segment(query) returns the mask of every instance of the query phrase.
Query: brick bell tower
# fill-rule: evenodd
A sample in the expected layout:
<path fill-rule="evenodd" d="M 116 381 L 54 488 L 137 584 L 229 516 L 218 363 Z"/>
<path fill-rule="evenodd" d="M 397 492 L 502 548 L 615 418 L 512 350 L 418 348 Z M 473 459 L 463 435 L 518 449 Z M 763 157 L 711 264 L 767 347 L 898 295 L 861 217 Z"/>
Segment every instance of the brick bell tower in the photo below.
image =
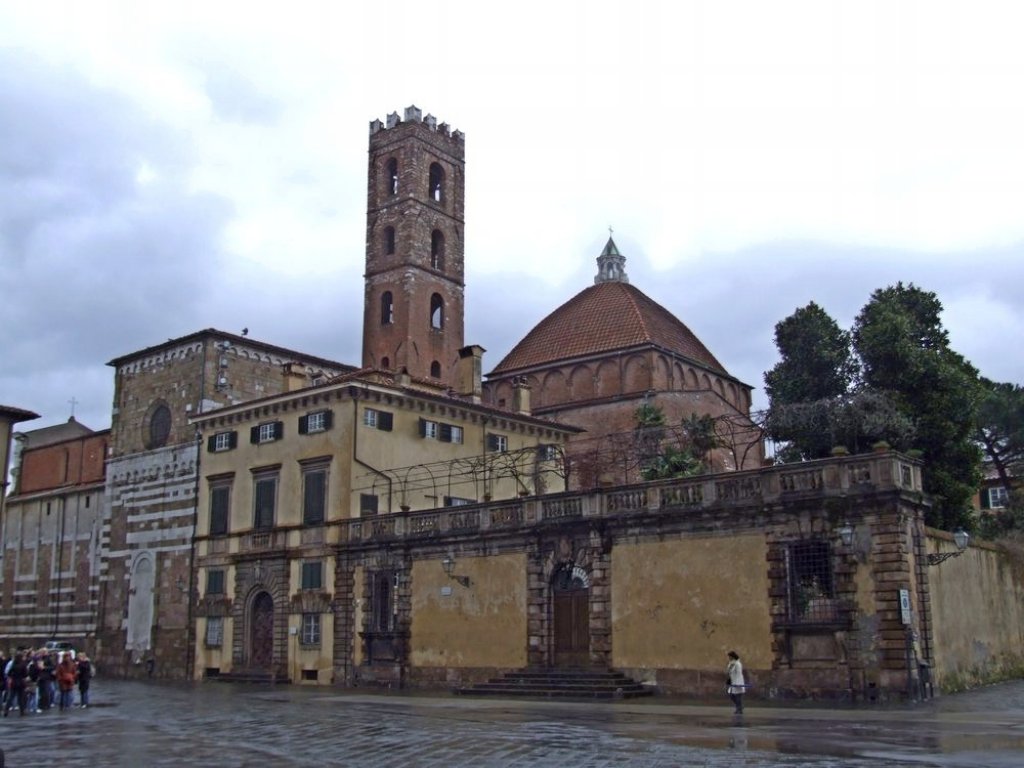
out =
<path fill-rule="evenodd" d="M 411 376 L 435 379 L 447 386 L 455 385 L 459 351 L 464 342 L 464 135 L 410 105 L 401 120 L 396 112 L 388 116 L 386 125 L 375 119 L 370 125 L 363 344 L 362 366 L 399 371 L 406 369 Z"/>

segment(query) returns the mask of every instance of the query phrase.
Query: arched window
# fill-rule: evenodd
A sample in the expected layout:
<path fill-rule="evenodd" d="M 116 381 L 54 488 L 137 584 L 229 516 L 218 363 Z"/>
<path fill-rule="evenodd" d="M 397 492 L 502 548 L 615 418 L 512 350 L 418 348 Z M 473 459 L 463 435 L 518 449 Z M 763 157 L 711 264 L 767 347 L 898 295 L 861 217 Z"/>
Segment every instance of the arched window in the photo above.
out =
<path fill-rule="evenodd" d="M 439 362 L 435 360 L 431 364 L 430 373 L 431 377 L 436 378 L 441 378 L 441 366 Z"/>
<path fill-rule="evenodd" d="M 443 271 L 445 267 L 445 239 L 443 233 L 439 230 L 435 229 L 432 233 L 431 240 L 431 268 Z"/>
<path fill-rule="evenodd" d="M 384 250 L 386 255 L 393 255 L 395 252 L 395 231 L 394 227 L 389 226 L 384 229 Z"/>
<path fill-rule="evenodd" d="M 429 172 L 429 195 L 430 199 L 436 202 L 442 202 L 444 198 L 443 190 L 444 182 L 444 171 L 440 164 L 435 162 L 430 165 Z"/>
<path fill-rule="evenodd" d="M 381 358 L 381 368 L 385 370 L 390 369 L 390 362 L 389 357 L 385 356 Z"/>
<path fill-rule="evenodd" d="M 394 317 L 394 307 L 392 293 L 389 291 L 385 291 L 381 297 L 381 325 L 389 325 L 393 323 Z"/>
<path fill-rule="evenodd" d="M 167 444 L 171 432 L 172 416 L 170 409 L 166 403 L 161 400 L 151 406 L 148 417 L 146 443 L 147 448 L 152 449 L 162 447 Z"/>
<path fill-rule="evenodd" d="M 444 311 L 443 298 L 436 293 L 431 296 L 430 311 L 430 316 L 431 328 L 439 330 L 443 328 L 444 318 Z"/>
<path fill-rule="evenodd" d="M 396 158 L 392 158 L 388 160 L 386 169 L 387 177 L 387 184 L 388 194 L 392 196 L 398 194 L 398 162 Z"/>

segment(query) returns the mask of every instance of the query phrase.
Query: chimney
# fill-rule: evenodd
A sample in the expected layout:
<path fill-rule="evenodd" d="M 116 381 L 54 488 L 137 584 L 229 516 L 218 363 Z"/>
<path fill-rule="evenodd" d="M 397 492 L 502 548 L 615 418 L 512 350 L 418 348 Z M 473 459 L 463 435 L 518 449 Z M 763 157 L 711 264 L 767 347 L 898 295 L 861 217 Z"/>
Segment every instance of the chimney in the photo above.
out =
<path fill-rule="evenodd" d="M 406 367 L 403 367 L 395 376 L 395 382 L 397 386 L 404 388 L 410 387 L 411 383 L 411 376 Z"/>
<path fill-rule="evenodd" d="M 531 415 L 530 391 L 532 390 L 524 377 L 516 377 L 512 383 L 513 388 L 512 399 L 512 410 L 516 413 L 523 415 Z"/>
<path fill-rule="evenodd" d="M 301 363 L 293 362 L 289 362 L 282 365 L 284 377 L 285 391 L 290 392 L 307 387 L 309 383 L 304 368 Z"/>
<path fill-rule="evenodd" d="M 457 380 L 458 394 L 468 398 L 474 403 L 479 404 L 482 400 L 482 356 L 486 350 L 477 344 L 460 348 L 458 365 Z"/>

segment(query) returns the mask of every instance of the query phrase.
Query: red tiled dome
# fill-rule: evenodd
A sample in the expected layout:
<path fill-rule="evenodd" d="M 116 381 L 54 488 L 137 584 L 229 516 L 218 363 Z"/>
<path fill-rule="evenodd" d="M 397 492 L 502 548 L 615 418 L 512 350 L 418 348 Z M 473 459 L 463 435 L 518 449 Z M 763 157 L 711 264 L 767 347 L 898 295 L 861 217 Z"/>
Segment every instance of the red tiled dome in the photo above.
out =
<path fill-rule="evenodd" d="M 501 374 L 547 364 L 647 345 L 654 345 L 696 362 L 708 368 L 725 373 L 725 369 L 695 335 L 671 313 L 636 288 L 625 282 L 610 281 L 599 283 L 584 290 L 551 313 L 526 335 L 489 375 Z"/>

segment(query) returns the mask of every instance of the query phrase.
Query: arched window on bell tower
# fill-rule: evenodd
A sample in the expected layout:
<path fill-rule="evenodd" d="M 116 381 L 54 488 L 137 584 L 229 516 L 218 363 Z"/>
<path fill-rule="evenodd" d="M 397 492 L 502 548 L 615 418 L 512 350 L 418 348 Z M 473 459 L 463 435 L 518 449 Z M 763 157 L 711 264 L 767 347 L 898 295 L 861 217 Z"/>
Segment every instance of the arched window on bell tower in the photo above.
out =
<path fill-rule="evenodd" d="M 438 330 L 443 329 L 444 319 L 444 303 L 440 294 L 435 293 L 431 295 L 430 310 L 430 323 L 432 328 Z"/>
<path fill-rule="evenodd" d="M 393 255 L 395 252 L 396 233 L 394 227 L 389 226 L 384 229 L 383 237 L 384 241 L 384 251 L 386 255 Z"/>
<path fill-rule="evenodd" d="M 439 230 L 435 229 L 432 233 L 431 240 L 431 268 L 444 272 L 445 266 L 445 241 L 444 234 Z"/>
<path fill-rule="evenodd" d="M 391 196 L 397 195 L 398 191 L 398 162 L 396 158 L 391 158 L 387 161 L 386 170 L 386 180 L 388 195 Z"/>
<path fill-rule="evenodd" d="M 441 165 L 435 162 L 430 165 L 429 172 L 429 199 L 435 202 L 443 202 L 444 198 L 444 171 Z"/>
<path fill-rule="evenodd" d="M 381 297 L 381 325 L 388 325 L 392 324 L 394 320 L 394 306 L 392 293 L 386 290 Z"/>
<path fill-rule="evenodd" d="M 430 374 L 432 378 L 441 378 L 441 366 L 439 362 L 435 360 L 431 364 L 430 370 Z"/>

